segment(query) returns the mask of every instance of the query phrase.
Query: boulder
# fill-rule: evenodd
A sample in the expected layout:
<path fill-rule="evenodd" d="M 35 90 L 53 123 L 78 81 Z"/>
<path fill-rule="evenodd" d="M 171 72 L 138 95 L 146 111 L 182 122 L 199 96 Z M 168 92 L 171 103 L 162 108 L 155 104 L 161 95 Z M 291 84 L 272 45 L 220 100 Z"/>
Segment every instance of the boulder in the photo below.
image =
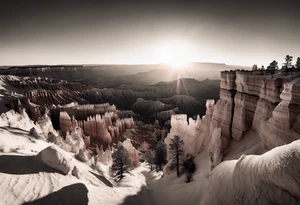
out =
<path fill-rule="evenodd" d="M 46 148 L 38 153 L 37 158 L 39 160 L 46 165 L 57 170 L 62 172 L 67 175 L 69 172 L 73 170 L 74 166 L 74 164 L 71 157 L 68 156 L 64 151 L 60 149 L 55 146 L 50 146 Z"/>

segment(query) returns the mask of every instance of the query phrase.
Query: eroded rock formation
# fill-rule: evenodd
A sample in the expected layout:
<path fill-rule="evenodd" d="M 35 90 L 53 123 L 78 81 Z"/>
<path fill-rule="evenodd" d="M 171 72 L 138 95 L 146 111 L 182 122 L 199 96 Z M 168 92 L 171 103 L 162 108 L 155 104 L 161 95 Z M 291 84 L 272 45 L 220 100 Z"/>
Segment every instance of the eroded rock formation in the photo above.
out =
<path fill-rule="evenodd" d="M 211 128 L 212 114 L 214 110 L 214 100 L 207 100 L 206 106 L 207 110 L 206 109 L 206 114 L 202 119 L 198 116 L 196 120 L 193 120 L 191 117 L 187 122 L 187 115 L 173 115 L 171 119 L 171 128 L 170 132 L 165 140 L 167 147 L 174 135 L 179 135 L 184 142 L 184 151 L 189 150 L 183 154 L 187 154 L 187 152 L 195 156 L 200 153 L 210 140 L 211 133 L 214 131 Z M 170 156 L 168 152 L 168 157 Z"/>
<path fill-rule="evenodd" d="M 220 127 L 222 130 L 222 137 L 230 140 L 231 138 L 237 141 L 241 140 L 245 132 L 251 128 L 258 133 L 265 148 L 268 149 L 287 143 L 300 138 L 299 134 L 294 130 L 297 124 L 297 117 L 300 113 L 300 109 L 298 101 L 292 99 L 297 99 L 299 95 L 298 73 L 293 73 L 286 75 L 279 73 L 275 75 L 263 75 L 253 72 L 237 71 L 235 72 L 222 72 L 221 77 L 221 84 L 220 99 L 215 106 L 213 116 L 214 127 Z"/>
<path fill-rule="evenodd" d="M 133 146 L 130 140 L 128 139 L 124 141 L 123 144 L 124 148 L 128 151 L 129 155 L 130 158 L 133 166 L 137 167 L 139 164 L 139 159 L 137 151 Z"/>
<path fill-rule="evenodd" d="M 292 72 L 289 74 L 278 72 L 274 75 L 268 74 L 262 76 L 260 72 L 234 71 L 226 72 L 221 72 L 220 93 L 220 98 L 215 105 L 213 101 L 207 101 L 207 109 L 206 114 L 201 120 L 199 116 L 196 120 L 190 119 L 187 121 L 187 115 L 174 115 L 171 119 L 171 129 L 166 140 L 167 145 L 175 135 L 179 135 L 184 141 L 184 150 L 191 150 L 191 154 L 195 155 L 203 150 L 208 143 L 212 143 L 210 152 L 213 167 L 220 163 L 220 159 L 226 154 L 232 142 L 239 142 L 249 130 L 258 136 L 265 151 L 284 144 L 289 143 L 300 138 L 300 103 L 299 99 L 300 93 L 300 80 L 298 72 Z"/>
<path fill-rule="evenodd" d="M 75 117 L 70 117 L 68 113 L 63 111 L 64 112 L 60 112 L 60 129 L 62 136 L 66 137 L 68 133 L 74 132 L 74 130 L 78 130 L 75 132 L 81 132 L 80 136 L 83 136 L 84 142 L 88 148 L 90 144 L 90 136 L 94 140 L 100 144 L 104 145 L 106 147 L 112 143 L 113 141 L 116 142 L 120 140 L 120 135 L 127 129 L 131 129 L 134 127 L 134 123 L 133 118 L 128 118 L 120 119 L 116 117 L 114 112 L 108 112 L 103 115 L 96 114 L 95 116 L 89 116 L 86 120 L 80 121 L 75 119 Z"/>

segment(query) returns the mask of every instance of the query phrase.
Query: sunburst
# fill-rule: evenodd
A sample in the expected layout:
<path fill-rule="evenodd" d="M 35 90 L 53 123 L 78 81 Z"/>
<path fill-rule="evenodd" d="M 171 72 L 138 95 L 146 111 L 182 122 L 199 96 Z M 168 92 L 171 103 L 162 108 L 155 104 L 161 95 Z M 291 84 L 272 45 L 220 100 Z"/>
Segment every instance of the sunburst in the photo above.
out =
<path fill-rule="evenodd" d="M 158 51 L 159 56 L 158 56 L 160 64 L 161 63 L 168 64 L 171 69 L 176 70 L 182 70 L 186 68 L 189 62 L 190 62 L 193 55 L 191 48 L 189 47 L 187 43 L 177 42 L 167 42 L 169 43 L 164 43 L 159 46 Z"/>

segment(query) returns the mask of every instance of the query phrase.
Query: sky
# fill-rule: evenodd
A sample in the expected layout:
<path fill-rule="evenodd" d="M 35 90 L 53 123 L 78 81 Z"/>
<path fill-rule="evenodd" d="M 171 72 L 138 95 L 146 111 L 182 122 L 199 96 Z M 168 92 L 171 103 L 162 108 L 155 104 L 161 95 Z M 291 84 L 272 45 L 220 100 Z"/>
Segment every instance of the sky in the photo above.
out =
<path fill-rule="evenodd" d="M 188 0 L 159 1 L 153 0 L 126 0 L 118 1 L 114 0 L 76 1 L 0 0 L 0 65 L 70 64 L 145 64 L 181 62 L 181 61 L 212 62 L 240 65 L 268 65 L 273 59 L 282 63 L 286 54 L 293 55 L 295 60 L 300 54 L 300 0 L 200 0 L 196 1 Z"/>

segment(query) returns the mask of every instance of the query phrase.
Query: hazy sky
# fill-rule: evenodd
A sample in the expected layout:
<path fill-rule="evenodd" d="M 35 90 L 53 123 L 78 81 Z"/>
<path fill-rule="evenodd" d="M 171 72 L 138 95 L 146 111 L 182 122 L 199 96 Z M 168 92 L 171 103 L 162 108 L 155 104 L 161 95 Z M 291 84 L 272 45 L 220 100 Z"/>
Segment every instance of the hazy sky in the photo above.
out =
<path fill-rule="evenodd" d="M 79 64 L 83 63 L 92 64 L 100 63 L 107 64 L 120 64 L 159 63 L 170 57 L 167 52 L 174 52 L 183 59 L 201 62 L 205 61 L 244 65 L 262 64 L 266 65 L 274 59 L 282 62 L 286 54 L 293 55 L 296 59 L 300 54 L 300 0 L 200 0 L 196 1 L 186 0 L 163 1 L 147 0 L 130 1 L 125 0 L 119 1 L 110 0 L 104 1 L 97 0 L 93 1 L 84 0 L 78 1 L 62 1 L 20 0 L 0 0 L 0 65 L 43 64 Z"/>

